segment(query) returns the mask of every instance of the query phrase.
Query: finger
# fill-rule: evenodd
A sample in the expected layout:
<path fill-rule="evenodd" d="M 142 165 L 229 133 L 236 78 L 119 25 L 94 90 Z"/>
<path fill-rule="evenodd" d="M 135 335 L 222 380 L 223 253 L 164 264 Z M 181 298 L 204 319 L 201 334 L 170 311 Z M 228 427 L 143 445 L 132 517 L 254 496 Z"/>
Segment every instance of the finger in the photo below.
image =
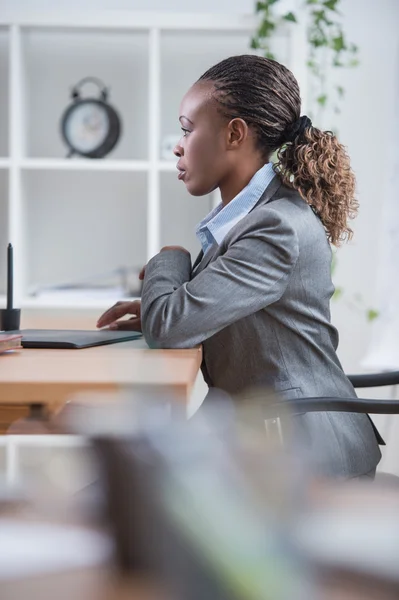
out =
<path fill-rule="evenodd" d="M 105 314 L 98 320 L 97 324 L 97 328 L 101 328 L 107 326 L 128 314 L 132 314 L 136 317 L 140 317 L 140 304 L 138 304 L 131 302 L 114 308 Z M 131 305 L 136 304 L 133 306 Z"/>
<path fill-rule="evenodd" d="M 141 332 L 141 319 L 138 317 L 134 317 L 130 319 L 116 321 L 110 324 L 108 328 L 111 330 L 117 330 L 136 331 Z"/>
<path fill-rule="evenodd" d="M 126 303 L 123 301 L 118 301 L 118 302 L 104 312 L 99 318 L 97 322 L 98 323 L 107 317 L 107 315 L 111 313 L 115 308 L 124 304 Z"/>
<path fill-rule="evenodd" d="M 116 303 L 116 304 L 101 315 L 97 322 L 97 327 L 99 328 L 108 325 L 113 322 L 126 315 L 127 314 L 141 314 L 137 311 L 140 311 L 140 301 L 126 302 L 121 301 Z"/>

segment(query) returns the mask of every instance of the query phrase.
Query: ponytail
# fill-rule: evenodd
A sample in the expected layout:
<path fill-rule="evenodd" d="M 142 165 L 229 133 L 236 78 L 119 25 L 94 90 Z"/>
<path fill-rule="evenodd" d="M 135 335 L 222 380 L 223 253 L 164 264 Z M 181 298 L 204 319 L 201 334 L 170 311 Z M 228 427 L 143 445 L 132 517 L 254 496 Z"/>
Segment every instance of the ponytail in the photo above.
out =
<path fill-rule="evenodd" d="M 347 240 L 351 239 L 353 232 L 346 222 L 356 216 L 358 208 L 358 203 L 355 197 L 355 177 L 350 165 L 349 157 L 344 146 L 340 143 L 332 132 L 319 130 L 313 126 L 307 117 L 301 117 L 295 125 L 294 131 L 285 139 L 290 139 L 287 144 L 282 146 L 277 152 L 278 161 L 275 165 L 275 169 L 284 183 L 298 191 L 301 196 L 313 209 L 320 218 L 325 228 L 329 241 L 336 246 Z"/>

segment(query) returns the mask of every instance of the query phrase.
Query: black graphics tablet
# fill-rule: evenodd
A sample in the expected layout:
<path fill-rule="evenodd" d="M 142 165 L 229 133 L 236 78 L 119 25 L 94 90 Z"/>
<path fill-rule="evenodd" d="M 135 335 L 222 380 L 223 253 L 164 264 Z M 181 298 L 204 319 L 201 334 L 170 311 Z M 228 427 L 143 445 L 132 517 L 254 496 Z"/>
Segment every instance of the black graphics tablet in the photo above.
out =
<path fill-rule="evenodd" d="M 79 349 L 122 342 L 135 340 L 141 338 L 142 334 L 137 332 L 127 331 L 97 330 L 63 330 L 41 329 L 26 329 L 14 332 L 22 334 L 22 339 L 21 343 L 24 348 L 42 348 L 65 349 Z"/>

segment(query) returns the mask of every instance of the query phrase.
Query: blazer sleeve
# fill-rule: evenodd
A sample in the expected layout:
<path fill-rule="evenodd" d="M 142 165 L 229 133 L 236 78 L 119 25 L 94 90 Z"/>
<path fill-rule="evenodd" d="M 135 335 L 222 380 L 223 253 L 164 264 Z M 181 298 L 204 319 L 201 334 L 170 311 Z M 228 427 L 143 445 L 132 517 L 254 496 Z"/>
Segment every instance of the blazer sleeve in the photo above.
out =
<path fill-rule="evenodd" d="M 149 347 L 168 348 L 186 348 L 195 346 L 231 324 L 279 300 L 285 291 L 299 255 L 297 235 L 290 222 L 277 211 L 268 209 L 266 222 L 259 224 L 253 219 L 253 227 L 249 227 L 228 245 L 227 250 L 191 280 L 191 260 L 189 254 L 181 250 L 165 250 L 150 260 L 146 267 L 142 293 L 142 330 Z"/>

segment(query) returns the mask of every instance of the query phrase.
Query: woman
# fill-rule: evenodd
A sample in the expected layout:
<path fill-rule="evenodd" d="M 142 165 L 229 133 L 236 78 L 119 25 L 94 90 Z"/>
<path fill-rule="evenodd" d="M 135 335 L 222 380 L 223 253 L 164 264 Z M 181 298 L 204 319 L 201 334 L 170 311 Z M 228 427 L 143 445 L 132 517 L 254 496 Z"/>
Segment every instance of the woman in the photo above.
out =
<path fill-rule="evenodd" d="M 188 252 L 180 247 L 166 247 L 148 263 L 141 276 L 144 280 L 141 302 L 122 302 L 109 309 L 98 321 L 98 327 L 141 329 L 149 345 L 164 348 L 181 348 L 203 343 L 203 372 L 207 385 L 235 394 L 265 382 L 286 398 L 306 396 L 356 396 L 353 388 L 344 373 L 336 354 L 339 334 L 331 324 L 329 303 L 334 290 L 331 278 L 331 243 L 336 245 L 352 236 L 346 221 L 356 214 L 355 181 L 345 149 L 330 132 L 323 132 L 312 126 L 310 119 L 300 115 L 300 90 L 290 70 L 275 61 L 252 55 L 230 57 L 210 69 L 195 83 L 183 98 L 180 109 L 180 119 L 183 135 L 175 150 L 179 178 L 193 196 L 201 196 L 219 188 L 223 202 L 196 228 L 203 250 L 193 266 Z M 380 458 L 376 434 L 368 416 L 342 413 L 308 413 L 297 418 L 315 453 L 321 448 L 329 457 L 329 473 L 352 478 L 374 472 Z M 276 150 L 278 161 L 274 168 L 269 160 Z M 134 315 L 131 319 L 119 321 L 126 314 Z"/>

